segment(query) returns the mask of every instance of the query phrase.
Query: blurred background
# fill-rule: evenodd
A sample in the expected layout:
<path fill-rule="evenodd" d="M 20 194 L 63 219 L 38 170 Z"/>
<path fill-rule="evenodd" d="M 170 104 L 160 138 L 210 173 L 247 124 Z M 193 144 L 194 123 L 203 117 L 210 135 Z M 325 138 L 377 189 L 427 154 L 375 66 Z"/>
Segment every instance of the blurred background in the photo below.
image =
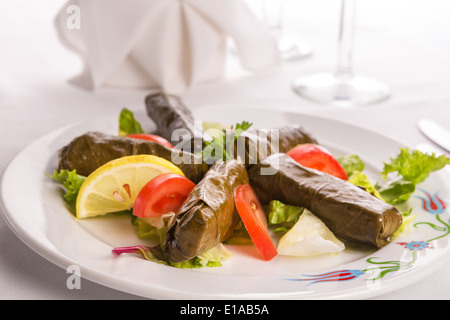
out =
<path fill-rule="evenodd" d="M 448 75 L 448 62 L 450 50 L 450 23 L 447 16 L 450 11 L 450 2 L 443 0 L 398 0 L 394 1 L 382 0 L 357 0 L 357 29 L 354 58 L 355 70 L 359 73 L 372 76 L 386 81 L 398 94 L 404 85 L 410 87 L 417 83 L 428 83 L 437 89 L 435 99 L 439 99 L 445 93 L 437 90 L 444 83 L 435 80 Z M 10 106 L 13 111 L 18 109 L 11 106 L 18 103 L 18 98 L 28 95 L 38 95 L 42 98 L 48 95 L 50 104 L 55 103 L 55 111 L 63 112 L 56 95 L 65 95 L 60 90 L 79 90 L 65 85 L 67 80 L 78 74 L 82 68 L 82 64 L 78 56 L 61 45 L 56 35 L 54 24 L 55 17 L 67 1 L 57 0 L 36 1 L 24 0 L 19 1 L 5 0 L 0 3 L 1 17 L 0 21 L 2 49 L 0 53 L 0 64 L 3 75 L 0 79 L 0 88 L 2 107 Z M 336 0 L 287 0 L 282 17 L 286 32 L 310 44 L 314 53 L 308 58 L 283 64 L 281 68 L 268 76 L 271 80 L 275 77 L 280 77 L 276 88 L 268 92 L 253 93 L 251 87 L 238 95 L 228 94 L 224 97 L 215 96 L 215 101 L 228 102 L 243 98 L 242 94 L 248 93 L 251 98 L 265 101 L 291 98 L 293 94 L 290 89 L 290 83 L 296 76 L 333 69 L 335 64 L 340 2 Z M 250 86 L 266 79 L 243 72 L 231 56 L 226 83 L 216 84 L 222 89 L 224 85 L 232 90 L 241 86 L 241 81 L 248 80 Z M 203 94 L 216 88 L 215 84 L 210 84 L 186 94 L 186 99 L 204 97 L 209 100 L 209 96 Z M 106 92 L 101 91 L 94 97 L 86 92 L 77 91 L 81 97 L 98 98 Z M 418 90 L 412 90 L 407 94 L 418 96 L 425 92 L 425 87 Z M 247 0 L 251 8 L 257 8 L 257 0 Z M 273 96 L 273 92 L 279 92 L 279 96 Z M 12 97 L 16 98 L 11 101 L 4 101 Z M 52 92 L 56 87 L 59 93 Z"/>
<path fill-rule="evenodd" d="M 394 93 L 393 99 L 405 99 L 417 102 L 449 98 L 444 80 L 449 78 L 450 41 L 449 37 L 450 23 L 447 16 L 450 11 L 450 2 L 443 0 L 395 0 L 357 0 L 357 30 L 355 42 L 354 65 L 356 72 L 382 80 L 390 86 Z M 61 45 L 55 32 L 54 18 L 67 2 L 62 0 L 33 1 L 27 0 L 16 1 L 5 0 L 0 3 L 0 38 L 2 45 L 0 52 L 0 65 L 2 72 L 0 79 L 0 101 L 2 109 L 8 108 L 12 114 L 19 112 L 21 104 L 36 101 L 36 97 L 56 114 L 66 113 L 67 106 L 66 93 L 77 94 L 77 104 L 85 106 L 85 99 L 94 103 L 101 114 L 100 106 L 107 105 L 111 108 L 110 101 L 123 101 L 123 104 L 140 103 L 141 96 L 132 92 L 100 90 L 93 95 L 67 84 L 68 80 L 82 71 L 82 62 L 78 56 Z M 281 67 L 269 74 L 256 75 L 243 71 L 231 54 L 225 82 L 206 84 L 184 94 L 186 100 L 195 102 L 195 104 L 216 102 L 221 103 L 239 102 L 248 98 L 260 103 L 278 103 L 297 104 L 301 108 L 310 104 L 299 98 L 291 91 L 291 82 L 295 77 L 323 71 L 330 71 L 335 67 L 340 3 L 336 0 L 287 0 L 282 17 L 286 32 L 311 45 L 314 53 L 305 59 L 283 63 Z M 264 85 L 265 81 L 270 82 L 271 90 L 255 92 L 253 86 Z M 247 0 L 254 9 L 258 0 Z"/>

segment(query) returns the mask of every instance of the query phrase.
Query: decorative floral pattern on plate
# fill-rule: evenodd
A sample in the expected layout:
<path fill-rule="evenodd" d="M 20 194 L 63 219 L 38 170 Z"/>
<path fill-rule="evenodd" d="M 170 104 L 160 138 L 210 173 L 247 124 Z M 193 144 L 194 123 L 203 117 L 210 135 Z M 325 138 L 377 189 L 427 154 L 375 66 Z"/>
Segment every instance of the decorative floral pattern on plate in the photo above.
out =
<path fill-rule="evenodd" d="M 353 280 L 357 279 L 364 275 L 369 274 L 374 275 L 365 280 L 377 280 L 381 279 L 389 273 L 412 268 L 418 259 L 418 252 L 425 250 L 430 250 L 434 249 L 431 242 L 447 236 L 450 232 L 450 218 L 447 222 L 441 217 L 446 212 L 447 204 L 444 200 L 439 197 L 439 191 L 433 195 L 425 190 L 419 189 L 425 196 L 415 196 L 422 201 L 422 210 L 435 216 L 438 223 L 426 222 L 418 222 L 414 224 L 415 229 L 423 225 L 427 225 L 440 234 L 428 240 L 418 240 L 406 242 L 395 242 L 402 247 L 411 252 L 411 258 L 406 261 L 402 260 L 380 261 L 376 261 L 380 258 L 374 257 L 367 258 L 366 262 L 375 266 L 362 269 L 345 269 L 313 275 L 303 274 L 303 278 L 286 279 L 292 281 L 303 281 L 308 282 L 307 286 L 320 283 L 329 282 L 339 282 Z"/>

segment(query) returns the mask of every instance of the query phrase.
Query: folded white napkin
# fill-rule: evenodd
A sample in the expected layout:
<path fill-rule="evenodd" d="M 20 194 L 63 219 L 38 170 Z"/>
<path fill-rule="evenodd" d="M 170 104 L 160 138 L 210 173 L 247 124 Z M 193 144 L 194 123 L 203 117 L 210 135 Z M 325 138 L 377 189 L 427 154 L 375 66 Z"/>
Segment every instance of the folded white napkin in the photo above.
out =
<path fill-rule="evenodd" d="M 143 88 L 156 86 L 170 93 L 180 93 L 199 83 L 222 78 L 225 72 L 225 64 L 227 49 L 227 37 L 231 37 L 235 42 L 238 55 L 243 68 L 250 71 L 258 71 L 279 65 L 280 59 L 279 51 L 274 40 L 267 29 L 252 13 L 242 0 L 69 0 L 56 17 L 56 28 L 63 44 L 80 55 L 84 63 L 84 72 L 71 81 L 86 88 L 93 89 L 107 85 Z"/>

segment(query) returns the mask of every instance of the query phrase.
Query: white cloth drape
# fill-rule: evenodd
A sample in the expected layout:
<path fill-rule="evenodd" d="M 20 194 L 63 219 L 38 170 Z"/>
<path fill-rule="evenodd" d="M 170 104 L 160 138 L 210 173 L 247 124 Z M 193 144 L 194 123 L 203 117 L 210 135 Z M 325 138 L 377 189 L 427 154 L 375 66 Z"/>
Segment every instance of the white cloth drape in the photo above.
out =
<path fill-rule="evenodd" d="M 135 87 L 139 88 L 157 86 L 168 92 L 180 93 L 199 83 L 220 79 L 224 76 L 228 37 L 232 38 L 236 45 L 236 50 L 243 68 L 250 71 L 257 71 L 279 65 L 280 60 L 278 49 L 268 30 L 252 13 L 242 0 L 70 0 L 62 9 L 56 18 L 56 28 L 60 38 L 64 45 L 79 54 L 84 63 L 84 71 L 72 81 L 86 88 L 94 89 L 104 85 Z M 79 19 L 79 25 L 68 25 L 75 19 Z M 76 7 L 80 10 L 70 10 Z"/>

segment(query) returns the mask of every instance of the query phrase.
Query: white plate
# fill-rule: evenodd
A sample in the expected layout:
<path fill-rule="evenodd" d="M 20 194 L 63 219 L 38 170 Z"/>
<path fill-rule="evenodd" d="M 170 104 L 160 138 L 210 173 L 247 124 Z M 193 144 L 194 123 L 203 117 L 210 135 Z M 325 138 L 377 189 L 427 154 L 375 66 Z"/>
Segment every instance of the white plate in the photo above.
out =
<path fill-rule="evenodd" d="M 253 247 L 229 247 L 236 254 L 221 267 L 190 270 L 181 270 L 146 261 L 135 255 L 112 256 L 111 251 L 114 247 L 135 245 L 142 242 L 138 240 L 128 218 L 104 218 L 78 221 L 67 211 L 61 198 L 59 186 L 45 174 L 53 172 L 57 164 L 57 151 L 77 136 L 91 130 L 116 134 L 118 129 L 117 115 L 105 119 L 73 125 L 48 134 L 30 145 L 14 158 L 3 174 L 0 186 L 2 207 L 6 220 L 11 228 L 21 240 L 45 258 L 64 269 L 71 265 L 79 265 L 83 278 L 126 292 L 154 299 L 316 299 L 367 298 L 398 289 L 427 276 L 444 264 L 450 259 L 449 214 L 447 210 L 436 211 L 441 205 L 435 195 L 445 203 L 450 203 L 450 191 L 445 182 L 448 177 L 444 172 L 434 173 L 417 191 L 409 203 L 417 217 L 415 222 L 421 222 L 406 235 L 378 251 L 352 247 L 337 255 L 326 255 L 313 258 L 299 258 L 278 256 L 269 262 L 262 261 Z M 355 126 L 312 116 L 244 107 L 236 108 L 205 107 L 194 110 L 200 119 L 231 124 L 245 120 L 254 122 L 255 127 L 272 128 L 293 123 L 302 124 L 337 155 L 355 153 L 361 156 L 367 165 L 367 171 L 373 178 L 380 171 L 383 161 L 397 154 L 401 145 L 391 139 Z M 430 214 L 421 204 L 429 202 L 426 191 L 437 206 Z M 314 282 L 320 274 L 328 274 L 321 277 L 322 282 Z M 146 116 L 136 113 L 140 120 Z M 27 190 L 25 200 L 23 189 Z"/>

